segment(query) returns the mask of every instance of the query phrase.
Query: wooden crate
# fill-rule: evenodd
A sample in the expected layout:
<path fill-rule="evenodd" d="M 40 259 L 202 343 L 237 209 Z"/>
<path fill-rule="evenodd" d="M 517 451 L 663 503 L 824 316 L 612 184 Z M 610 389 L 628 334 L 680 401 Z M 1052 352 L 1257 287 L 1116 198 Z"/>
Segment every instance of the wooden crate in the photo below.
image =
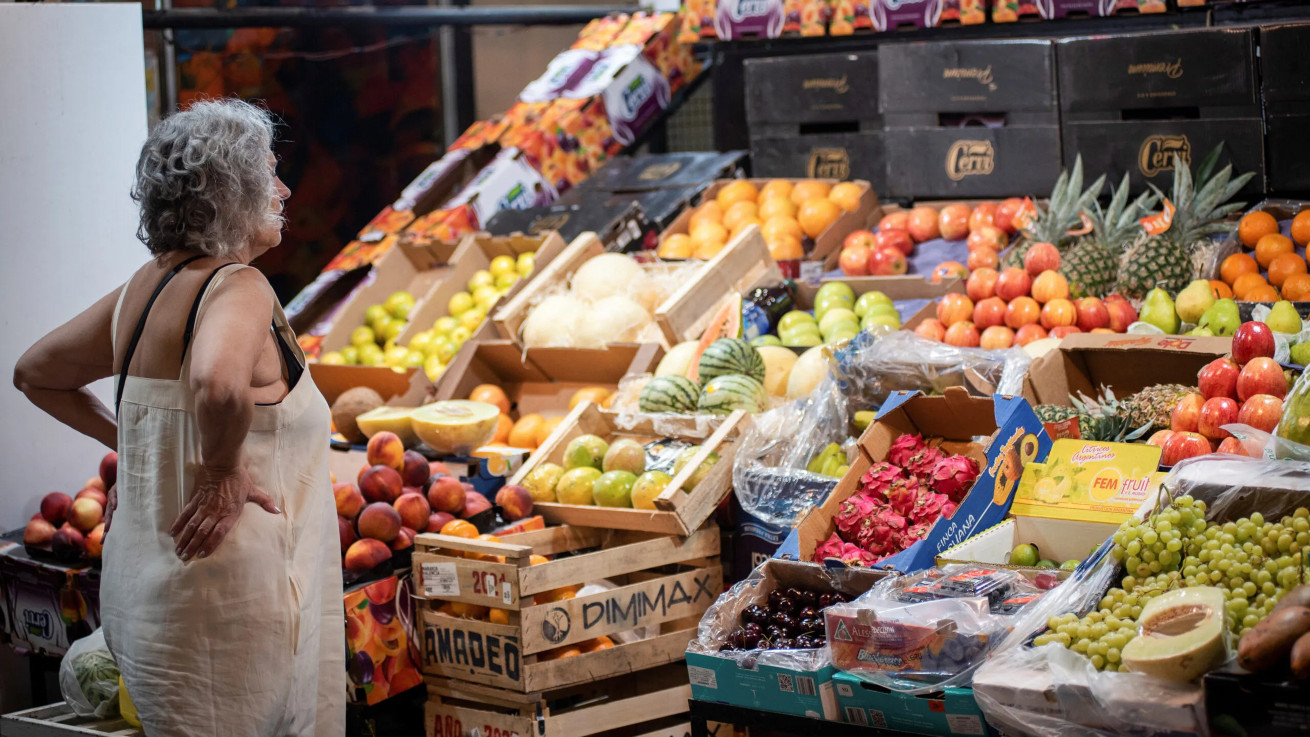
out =
<path fill-rule="evenodd" d="M 685 665 L 677 663 L 636 674 L 597 681 L 582 686 L 523 694 L 438 678 L 427 678 L 429 699 L 426 709 L 426 737 L 511 737 L 584 737 L 597 734 L 625 734 L 644 735 L 679 734 L 667 731 L 667 718 L 685 714 L 691 694 Z"/>
<path fill-rule="evenodd" d="M 674 292 L 656 312 L 656 321 L 666 341 L 671 345 L 685 341 L 698 339 L 718 312 L 717 306 L 727 297 L 744 293 L 767 280 L 771 284 L 782 283 L 782 273 L 772 258 L 758 226 L 749 226 L 722 251 L 707 263 L 707 267 L 701 270 Z"/>
<path fill-rule="evenodd" d="M 709 526 L 686 538 L 613 530 L 562 526 L 504 536 L 501 543 L 421 533 L 415 540 L 413 575 L 423 629 L 424 671 L 429 674 L 527 693 L 608 677 L 681 659 L 703 612 L 711 605 L 722 588 L 722 570 L 718 563 L 719 529 Z M 610 648 L 552 660 L 544 653 L 604 636 L 614 637 L 635 628 L 657 628 L 656 635 Z M 508 624 L 456 617 L 440 610 L 452 601 L 507 610 Z M 603 579 L 615 584 L 616 589 L 539 604 L 533 603 L 536 595 Z M 537 565 L 530 565 L 530 555 L 570 555 Z M 502 557 L 504 562 L 464 557 L 465 552 Z"/>
<path fill-rule="evenodd" d="M 83 717 L 76 715 L 64 701 L 53 704 L 0 716 L 0 733 L 7 737 L 69 737 L 73 735 L 111 735 L 140 737 L 143 733 L 120 718 L 98 720 L 93 717 Z"/>
<path fill-rule="evenodd" d="M 646 510 L 540 502 L 534 505 L 534 512 L 543 516 L 548 523 L 686 535 L 700 527 L 732 490 L 732 470 L 737 441 L 751 417 L 743 411 L 736 411 L 727 417 L 701 445 L 700 450 L 670 482 L 663 493 L 655 500 L 657 510 Z M 617 437 L 627 437 L 644 444 L 664 437 L 646 421 L 629 430 L 619 430 L 614 413 L 603 412 L 593 402 L 583 402 L 577 406 L 513 476 L 508 483 L 519 485 L 536 466 L 548 462 L 561 465 L 566 446 L 576 437 L 587 434 L 597 435 L 609 441 Z M 682 485 L 711 452 L 719 453 L 719 460 L 705 478 L 689 492 L 682 491 Z"/>

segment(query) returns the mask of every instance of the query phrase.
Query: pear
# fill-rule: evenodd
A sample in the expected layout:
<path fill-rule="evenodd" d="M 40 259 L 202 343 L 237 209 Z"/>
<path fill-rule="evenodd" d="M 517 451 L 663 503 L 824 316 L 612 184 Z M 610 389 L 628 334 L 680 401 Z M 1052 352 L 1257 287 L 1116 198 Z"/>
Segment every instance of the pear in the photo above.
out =
<path fill-rule="evenodd" d="M 1167 334 L 1176 334 L 1180 326 L 1180 321 L 1173 301 L 1165 290 L 1157 287 L 1150 290 L 1147 294 L 1141 311 L 1139 315 L 1139 320 L 1155 326 Z"/>
<path fill-rule="evenodd" d="M 1186 335 L 1206 337 L 1214 337 L 1214 332 L 1208 327 L 1201 327 L 1199 326 L 1189 331 Z"/>
<path fill-rule="evenodd" d="M 1204 313 L 1215 303 L 1216 299 L 1210 284 L 1207 280 L 1194 280 L 1179 293 L 1176 300 L 1176 312 L 1183 322 L 1196 324 Z"/>
<path fill-rule="evenodd" d="M 1232 337 L 1242 322 L 1238 308 L 1234 300 L 1227 298 L 1217 300 L 1201 317 L 1197 326 L 1207 328 L 1215 335 L 1221 337 Z"/>
<path fill-rule="evenodd" d="M 1302 328 L 1302 321 L 1294 306 L 1291 302 L 1285 300 L 1275 303 L 1264 322 L 1274 332 L 1290 334 L 1295 334 L 1300 332 Z"/>
<path fill-rule="evenodd" d="M 1310 342 L 1296 344 L 1291 347 L 1290 354 L 1293 362 L 1301 366 L 1305 366 L 1310 365 Z"/>

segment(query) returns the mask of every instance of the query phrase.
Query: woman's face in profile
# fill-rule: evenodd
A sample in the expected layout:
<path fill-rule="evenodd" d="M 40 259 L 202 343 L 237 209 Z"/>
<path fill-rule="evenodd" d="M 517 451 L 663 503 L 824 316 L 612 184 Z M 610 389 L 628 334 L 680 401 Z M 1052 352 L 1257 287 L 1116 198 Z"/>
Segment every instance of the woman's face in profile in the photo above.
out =
<path fill-rule="evenodd" d="M 257 233 L 253 247 L 252 260 L 268 250 L 280 244 L 282 236 L 282 221 L 280 217 L 273 223 L 263 228 Z M 280 216 L 284 209 L 284 202 L 291 194 L 289 189 L 277 176 L 276 171 L 277 159 L 271 151 L 266 159 L 270 170 L 274 177 L 275 192 L 269 203 L 269 213 Z"/>

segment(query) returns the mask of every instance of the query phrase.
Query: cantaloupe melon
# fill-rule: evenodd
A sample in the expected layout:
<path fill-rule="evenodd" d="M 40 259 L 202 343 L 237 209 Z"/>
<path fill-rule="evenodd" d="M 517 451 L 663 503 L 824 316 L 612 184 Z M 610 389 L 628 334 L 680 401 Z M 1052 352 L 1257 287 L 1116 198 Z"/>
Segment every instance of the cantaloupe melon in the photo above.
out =
<path fill-rule="evenodd" d="M 477 448 L 488 443 L 493 439 L 500 410 L 494 405 L 466 400 L 446 400 L 422 406 L 411 411 L 411 424 L 415 434 L 436 452 L 443 454 L 467 455 Z"/>
<path fill-rule="evenodd" d="M 388 431 L 398 435 L 405 447 L 412 447 L 418 443 L 418 438 L 413 429 L 411 421 L 412 407 L 404 407 L 382 406 L 358 416 L 355 421 L 359 429 L 367 438 L 371 438 L 379 432 Z"/>

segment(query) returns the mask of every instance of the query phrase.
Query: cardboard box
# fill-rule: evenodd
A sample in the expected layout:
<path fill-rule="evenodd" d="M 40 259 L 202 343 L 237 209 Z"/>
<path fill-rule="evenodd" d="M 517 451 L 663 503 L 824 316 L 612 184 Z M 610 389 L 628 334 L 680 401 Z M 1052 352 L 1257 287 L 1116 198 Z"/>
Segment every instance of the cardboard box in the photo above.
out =
<path fill-rule="evenodd" d="M 1122 399 L 1148 386 L 1164 383 L 1194 385 L 1198 371 L 1213 359 L 1230 355 L 1232 339 L 1213 337 L 1124 334 L 1074 334 L 1065 338 L 1057 348 L 1032 362 L 1024 382 L 1023 396 L 1032 404 L 1053 404 L 1072 407 L 1069 396 L 1081 393 L 1095 397 L 1104 385 Z"/>
<path fill-rule="evenodd" d="M 74 641 L 90 634 L 100 626 L 100 570 L 85 563 L 65 565 L 51 560 L 38 559 L 29 554 L 21 543 L 22 531 L 18 530 L 0 539 L 0 627 L 13 647 L 21 652 L 56 657 L 63 655 Z"/>
<path fill-rule="evenodd" d="M 789 5 L 793 5 L 793 0 L 762 0 L 757 1 L 739 0 L 719 0 L 713 4 L 712 18 L 713 36 L 721 40 L 734 40 L 752 38 L 777 38 L 782 36 Z M 799 14 L 795 21 L 799 25 L 800 19 Z M 817 35 L 824 35 L 821 30 Z"/>
<path fill-rule="evenodd" d="M 618 203 L 611 205 L 606 202 L 593 203 L 586 205 L 556 205 L 518 210 L 502 210 L 486 225 L 486 230 L 494 235 L 557 233 L 564 242 L 571 242 L 584 232 L 595 232 L 609 251 L 622 252 L 641 250 L 648 240 L 653 241 L 658 231 L 648 220 L 635 202 Z"/>
<path fill-rule="evenodd" d="M 1300 163 L 1310 159 L 1310 146 L 1303 132 L 1310 126 L 1310 62 L 1303 51 L 1310 42 L 1310 24 L 1287 24 L 1261 27 L 1259 31 L 1260 57 L 1260 86 L 1265 118 L 1265 136 L 1268 188 L 1273 193 L 1304 193 L 1310 190 L 1310 175 Z"/>
<path fill-rule="evenodd" d="M 709 181 L 739 176 L 747 155 L 741 151 L 723 152 L 686 152 L 614 157 L 590 177 L 578 185 L 578 189 L 591 192 L 602 191 L 610 194 L 622 192 L 626 193 L 645 192 L 654 190 L 698 187 Z"/>
<path fill-rule="evenodd" d="M 874 130 L 881 128 L 882 117 L 879 111 L 878 88 L 878 51 L 856 53 L 819 54 L 748 59 L 743 63 L 747 122 L 752 134 L 796 135 L 799 123 L 864 123 Z"/>
<path fill-rule="evenodd" d="M 893 691 L 864 681 L 845 672 L 837 672 L 833 678 L 841 721 L 856 725 L 903 732 L 940 735 L 984 735 L 990 733 L 985 718 L 973 695 L 972 688 L 947 688 L 942 691 L 919 695 L 911 695 Z"/>
<path fill-rule="evenodd" d="M 832 679 L 836 672 L 823 649 L 787 652 L 793 663 L 809 661 L 807 667 L 787 667 L 763 662 L 748 660 L 740 664 L 730 653 L 704 652 L 694 643 L 685 655 L 694 699 L 782 713 L 836 720 L 838 713 Z M 888 574 L 884 572 L 865 569 L 827 570 L 820 565 L 774 559 L 764 562 L 757 571 L 763 577 L 752 583 L 744 582 L 742 594 L 730 602 L 720 597 L 716 629 L 725 633 L 739 626 L 741 612 L 750 605 L 763 602 L 773 589 L 795 586 L 826 592 L 838 591 L 853 598 L 865 592 Z"/>
<path fill-rule="evenodd" d="M 884 460 L 893 441 L 902 434 L 916 433 L 938 442 L 946 452 L 969 455 L 979 461 L 981 474 L 951 519 L 938 519 L 926 538 L 902 552 L 881 561 L 880 566 L 903 572 L 913 572 L 934 566 L 937 553 L 1001 522 L 1007 515 L 1024 463 L 1045 458 L 1051 444 L 1039 420 L 1023 398 L 998 395 L 990 399 L 971 397 L 957 387 L 940 396 L 924 396 L 917 392 L 896 392 L 889 397 L 859 441 L 860 455 L 821 506 L 810 511 L 796 526 L 795 549 L 785 543 L 779 554 L 792 554 L 802 560 L 811 560 L 818 545 L 835 533 L 835 517 L 842 502 L 859 491 L 861 477 L 873 462 Z M 974 437 L 992 436 L 986 449 L 974 442 Z"/>
<path fill-rule="evenodd" d="M 888 196 L 902 198 L 995 198 L 1012 196 L 1017 192 L 1043 192 L 1052 189 L 1063 165 L 1060 144 L 1060 128 L 1055 125 L 1002 127 L 906 128 L 890 129 L 885 133 L 888 167 Z"/>
<path fill-rule="evenodd" d="M 550 204 L 559 195 L 555 183 L 539 174 L 523 150 L 512 145 L 502 149 L 492 161 L 470 182 L 440 207 L 416 219 L 406 230 L 407 237 L 451 243 L 477 230 L 502 209 L 522 209 Z"/>
<path fill-rule="evenodd" d="M 1303 680 L 1288 679 L 1279 675 L 1245 673 L 1234 664 L 1229 664 L 1204 675 L 1205 712 L 1208 716 L 1211 733 L 1217 735 L 1230 735 L 1242 730 L 1245 734 L 1266 737 L 1291 737 L 1305 734 L 1306 726 L 1310 721 L 1310 684 Z"/>
<path fill-rule="evenodd" d="M 1048 0 L 1043 3 L 1034 3 L 1021 0 L 993 0 L 991 19 L 993 23 L 1008 23 L 1026 19 L 1039 19 L 1044 20 L 1070 18 L 1163 13 L 1170 10 L 1165 0 L 1112 0 L 1108 3 L 1104 0 Z M 1179 4 L 1201 4 L 1193 0 L 1179 0 Z"/>
<path fill-rule="evenodd" d="M 422 684 L 422 676 L 419 671 L 418 643 L 412 642 L 403 623 L 413 619 L 414 607 L 412 598 L 400 592 L 400 580 L 393 574 L 381 580 L 349 588 L 344 594 L 344 606 L 346 622 L 345 637 L 348 658 L 349 698 L 351 702 L 373 705 Z M 355 675 L 364 673 L 374 674 L 367 683 L 356 682 Z M 385 679 L 377 675 L 386 674 Z"/>

